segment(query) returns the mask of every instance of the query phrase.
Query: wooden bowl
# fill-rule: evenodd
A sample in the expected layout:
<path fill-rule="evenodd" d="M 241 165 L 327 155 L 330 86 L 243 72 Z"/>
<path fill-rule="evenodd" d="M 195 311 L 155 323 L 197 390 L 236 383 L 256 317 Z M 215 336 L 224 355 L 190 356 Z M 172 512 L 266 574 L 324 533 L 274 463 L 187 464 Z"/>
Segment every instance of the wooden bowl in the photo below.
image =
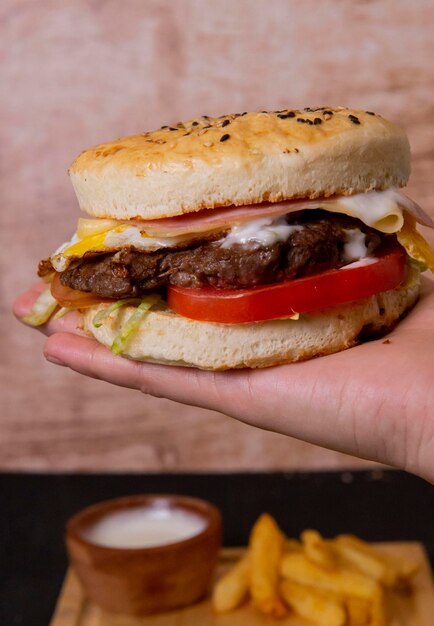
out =
<path fill-rule="evenodd" d="M 87 595 L 95 604 L 108 611 L 136 616 L 167 611 L 195 603 L 206 595 L 218 558 L 218 554 L 221 543 L 221 517 L 218 509 L 208 502 L 194 498 L 171 495 L 139 495 L 102 502 L 84 509 L 69 520 L 66 529 L 66 545 L 70 561 Z M 99 520 L 111 513 L 137 507 L 161 505 L 162 502 L 171 509 L 179 509 L 204 517 L 205 527 L 191 538 L 160 546 L 140 548 L 116 548 L 99 545 L 84 538 L 85 531 Z"/>

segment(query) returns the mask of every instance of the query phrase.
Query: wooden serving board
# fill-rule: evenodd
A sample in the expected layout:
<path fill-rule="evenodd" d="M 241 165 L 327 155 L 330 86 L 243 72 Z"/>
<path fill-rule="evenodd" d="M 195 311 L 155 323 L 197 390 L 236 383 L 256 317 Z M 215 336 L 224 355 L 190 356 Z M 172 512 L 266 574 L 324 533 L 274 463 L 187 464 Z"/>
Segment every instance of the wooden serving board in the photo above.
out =
<path fill-rule="evenodd" d="M 73 571 L 69 569 L 63 585 L 59 599 L 50 626 L 272 626 L 307 626 L 307 622 L 292 615 L 282 620 L 274 620 L 261 614 L 249 604 L 229 614 L 216 616 L 213 612 L 209 598 L 191 607 L 173 612 L 141 618 L 133 618 L 128 616 L 109 614 L 88 601 Z M 413 590 L 411 594 L 398 596 L 394 594 L 389 598 L 389 626 L 434 626 L 434 586 L 431 569 L 424 548 L 420 543 L 411 543 L 397 543 L 377 544 L 378 548 L 388 553 L 403 557 L 419 564 L 420 568 L 413 580 Z M 222 550 L 217 575 L 218 577 L 237 560 L 243 552 L 244 548 L 228 548 Z"/>

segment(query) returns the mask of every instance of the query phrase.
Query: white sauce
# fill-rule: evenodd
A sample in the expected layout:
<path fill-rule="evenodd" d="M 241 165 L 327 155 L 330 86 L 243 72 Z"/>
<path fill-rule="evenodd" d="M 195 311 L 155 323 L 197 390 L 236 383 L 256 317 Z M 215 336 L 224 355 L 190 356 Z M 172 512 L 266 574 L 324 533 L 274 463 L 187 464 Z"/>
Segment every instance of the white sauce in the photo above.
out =
<path fill-rule="evenodd" d="M 346 229 L 345 232 L 347 236 L 347 240 L 344 245 L 343 254 L 344 261 L 348 263 L 358 260 L 367 256 L 366 234 L 356 227 L 355 229 Z"/>
<path fill-rule="evenodd" d="M 285 242 L 293 232 L 302 230 L 303 226 L 287 224 L 285 217 L 265 217 L 243 223 L 232 228 L 223 241 L 221 245 L 222 248 L 228 248 L 236 244 L 247 244 L 253 242 L 257 243 L 262 246 L 270 246 L 278 242 Z"/>
<path fill-rule="evenodd" d="M 204 518 L 198 515 L 179 508 L 172 508 L 165 501 L 151 505 L 125 509 L 108 514 L 93 525 L 88 527 L 82 534 L 83 538 L 92 543 L 103 546 L 117 548 L 139 548 L 161 546 L 188 539 L 202 532 L 206 526 L 206 522 Z"/>

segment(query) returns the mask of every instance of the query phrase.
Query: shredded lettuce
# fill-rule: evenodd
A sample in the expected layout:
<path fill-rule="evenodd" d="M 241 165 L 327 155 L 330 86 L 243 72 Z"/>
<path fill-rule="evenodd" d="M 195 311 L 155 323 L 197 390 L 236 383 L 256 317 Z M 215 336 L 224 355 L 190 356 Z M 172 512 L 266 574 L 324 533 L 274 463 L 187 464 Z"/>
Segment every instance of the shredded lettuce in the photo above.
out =
<path fill-rule="evenodd" d="M 134 298 L 119 300 L 113 303 L 104 309 L 99 311 L 94 318 L 92 323 L 95 328 L 99 328 L 102 324 L 105 319 L 113 312 L 119 308 L 125 305 L 130 304 L 138 304 L 142 302 L 140 299 Z"/>
<path fill-rule="evenodd" d="M 26 315 L 22 317 L 22 321 L 32 326 L 40 326 L 46 323 L 58 306 L 57 302 L 51 294 L 50 286 L 41 293 L 34 303 L 31 310 Z"/>
<path fill-rule="evenodd" d="M 134 313 L 130 317 L 113 341 L 111 348 L 112 353 L 116 355 L 122 354 L 127 341 L 132 334 L 137 328 L 141 321 L 147 314 L 153 305 L 159 300 L 159 296 L 150 296 L 141 302 Z"/>

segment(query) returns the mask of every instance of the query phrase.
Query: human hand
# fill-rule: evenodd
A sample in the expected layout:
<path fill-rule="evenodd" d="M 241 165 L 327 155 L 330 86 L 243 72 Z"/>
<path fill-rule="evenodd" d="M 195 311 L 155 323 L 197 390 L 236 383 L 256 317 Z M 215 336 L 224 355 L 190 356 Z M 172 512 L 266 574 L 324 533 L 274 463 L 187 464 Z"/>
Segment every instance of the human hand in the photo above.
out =
<path fill-rule="evenodd" d="M 434 282 L 424 279 L 420 301 L 407 317 L 385 338 L 369 342 L 348 350 L 309 361 L 263 369 L 214 372 L 138 362 L 115 356 L 101 344 L 83 334 L 78 328 L 79 313 L 71 313 L 58 320 L 51 320 L 41 329 L 48 337 L 43 352 L 49 361 L 66 366 L 85 375 L 155 396 L 219 411 L 259 428 L 281 433 L 325 447 L 403 468 L 434 482 Z M 17 299 L 13 309 L 18 319 L 28 312 L 43 286 L 37 285 Z"/>

